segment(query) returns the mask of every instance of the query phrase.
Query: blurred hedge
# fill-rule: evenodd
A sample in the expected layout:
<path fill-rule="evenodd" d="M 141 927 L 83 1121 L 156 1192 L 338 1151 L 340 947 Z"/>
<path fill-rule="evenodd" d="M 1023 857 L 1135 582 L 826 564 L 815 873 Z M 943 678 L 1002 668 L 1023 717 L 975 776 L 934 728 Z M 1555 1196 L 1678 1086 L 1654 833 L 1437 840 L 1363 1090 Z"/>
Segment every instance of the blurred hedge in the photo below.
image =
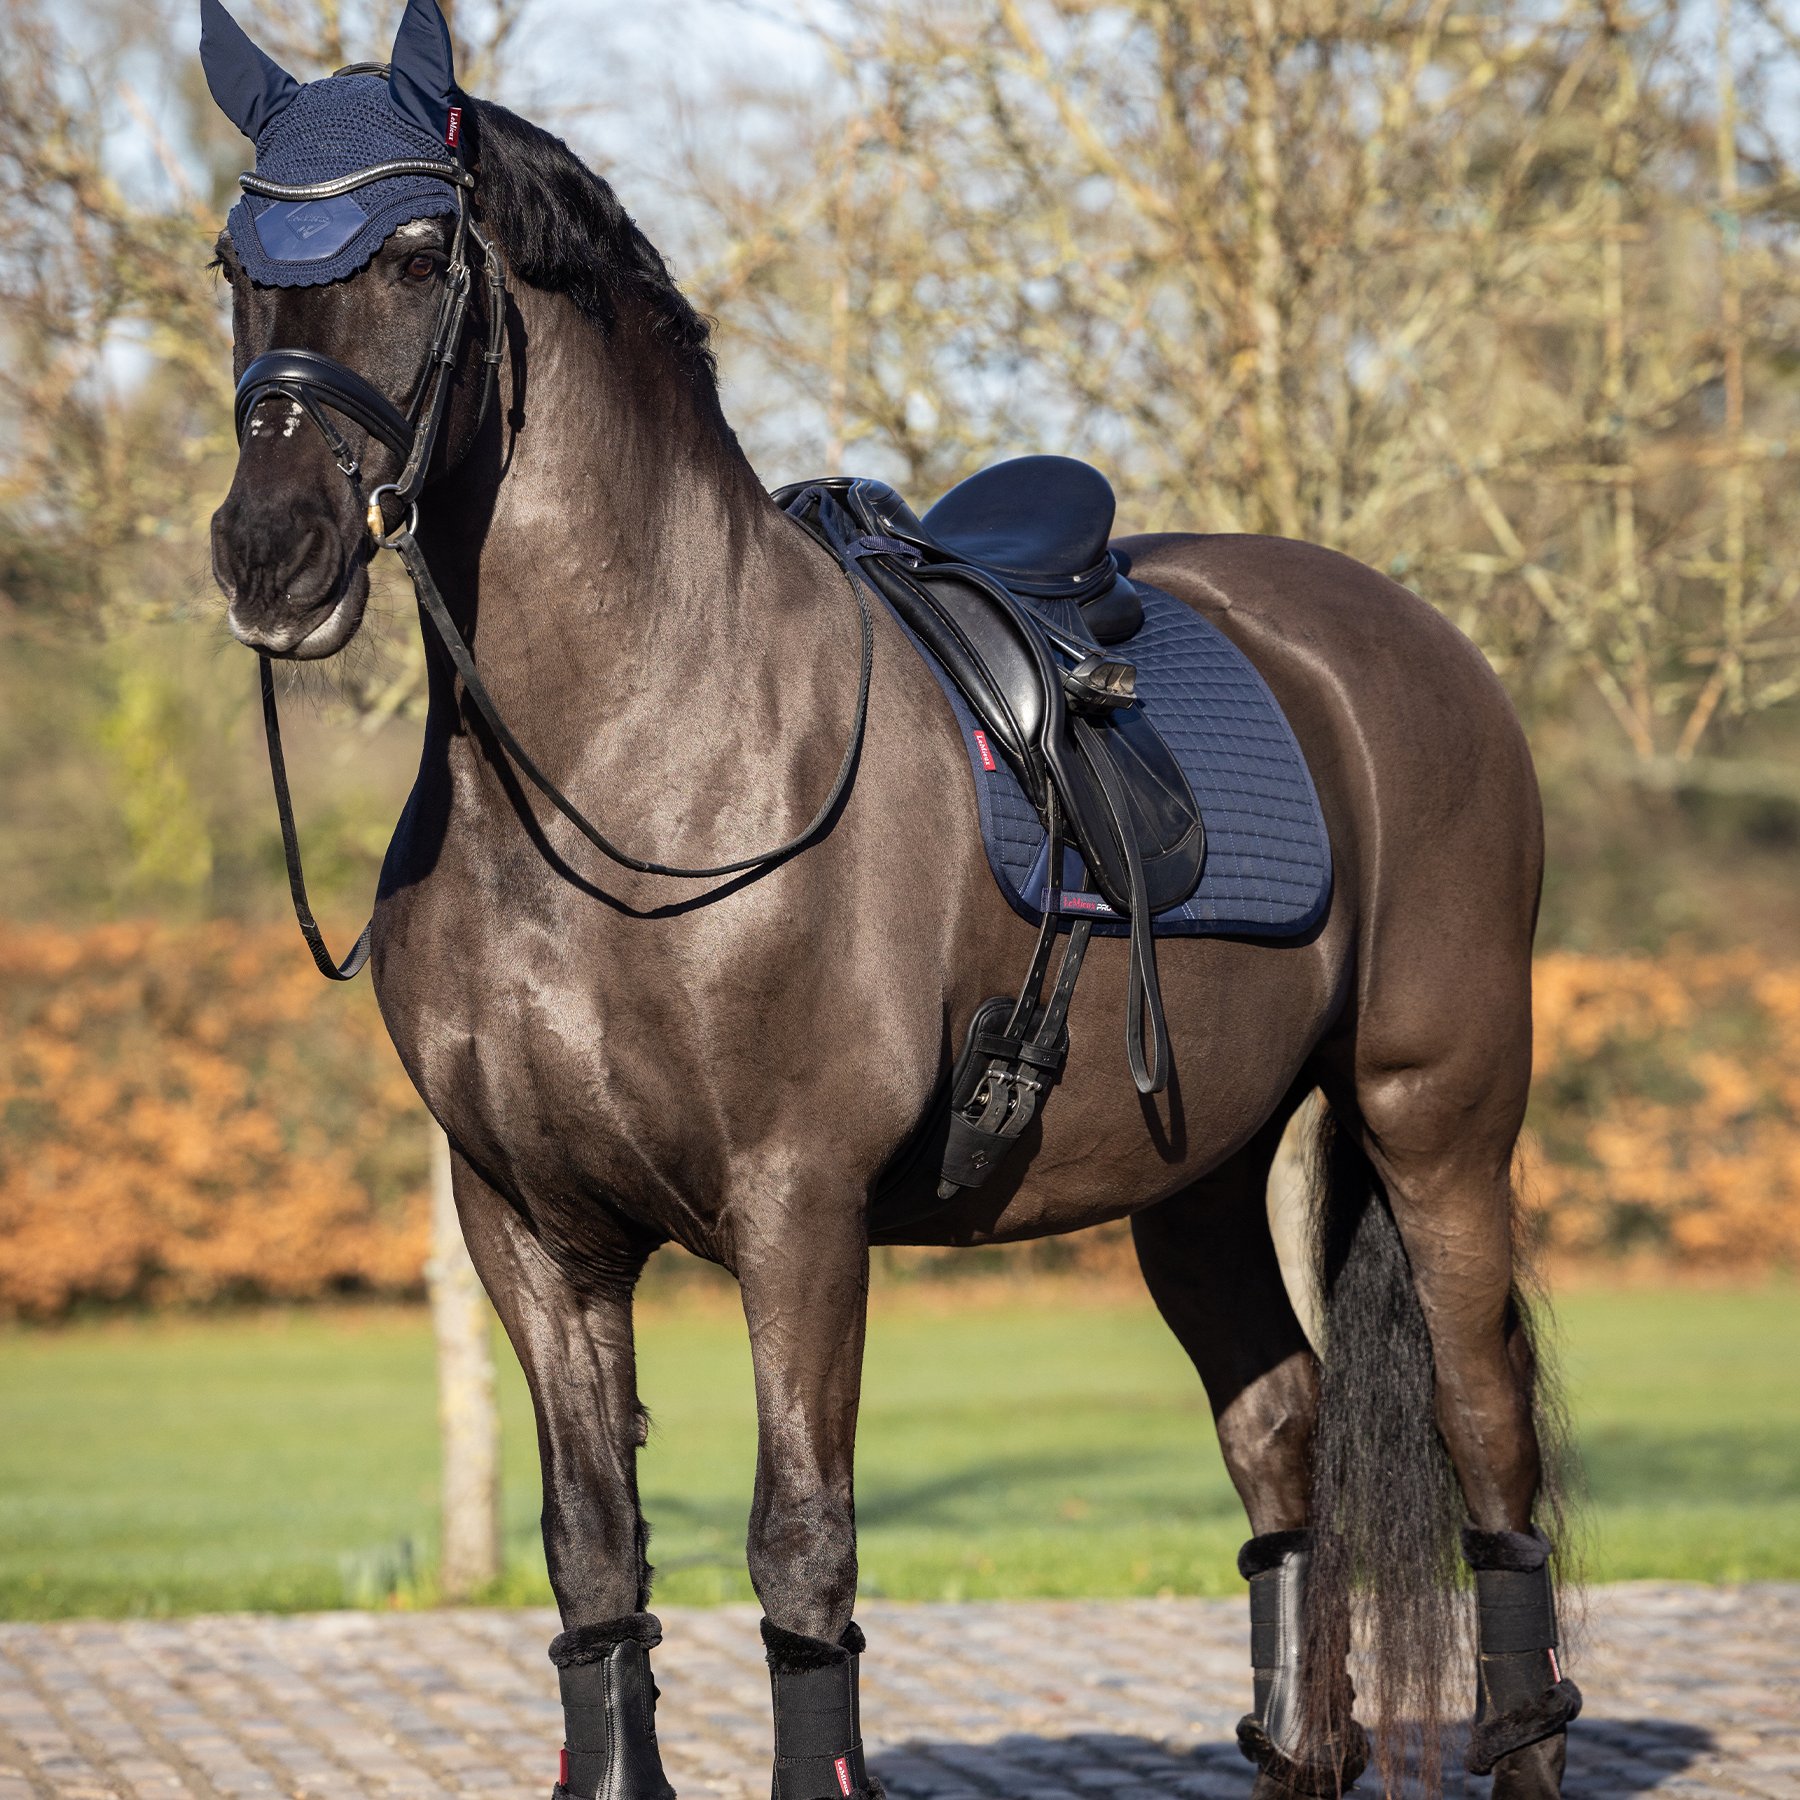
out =
<path fill-rule="evenodd" d="M 49 1319 L 90 1304 L 170 1304 L 417 1292 L 427 1248 L 426 1116 L 391 1050 L 368 984 L 333 989 L 320 981 L 291 927 L 130 923 L 72 932 L 0 925 L 0 1106 L 0 1314 Z M 1744 952 L 1652 958 L 1549 954 L 1537 963 L 1537 1063 L 1530 1125 L 1522 1155 L 1527 1216 L 1551 1250 L 1594 1258 L 1634 1253 L 1729 1269 L 1800 1264 L 1800 970 Z M 989 1268 L 1122 1275 L 1129 1264 L 1128 1234 L 1117 1225 L 1054 1243 L 989 1252 L 887 1252 L 878 1277 L 901 1281 Z M 659 1267 L 659 1287 L 680 1273 Z"/>
<path fill-rule="evenodd" d="M 136 922 L 80 931 L 0 926 L 0 997 L 7 1033 L 0 1054 L 0 1311 L 52 1317 L 83 1301 L 196 1302 L 235 1298 L 303 1298 L 345 1290 L 417 1290 L 428 1239 L 426 1116 L 393 1053 L 367 983 L 346 992 L 322 983 L 290 927 L 249 930 L 222 923 L 178 929 Z"/>
<path fill-rule="evenodd" d="M 1746 949 L 1721 954 L 1667 953 L 1658 958 L 1550 954 L 1536 963 L 1534 1089 L 1526 1149 L 1525 1201 L 1545 1241 L 1559 1252 L 1584 1254 L 1648 1251 L 1692 1265 L 1739 1268 L 1800 1265 L 1800 970 Z"/>

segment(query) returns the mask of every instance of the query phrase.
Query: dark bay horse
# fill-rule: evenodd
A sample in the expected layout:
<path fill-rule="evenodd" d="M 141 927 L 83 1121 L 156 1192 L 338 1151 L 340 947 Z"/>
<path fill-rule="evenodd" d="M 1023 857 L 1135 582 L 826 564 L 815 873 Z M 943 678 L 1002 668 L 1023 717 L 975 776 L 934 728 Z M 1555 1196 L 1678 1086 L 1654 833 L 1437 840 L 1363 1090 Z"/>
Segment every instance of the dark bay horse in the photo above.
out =
<path fill-rule="evenodd" d="M 1303 940 L 1170 939 L 1161 954 L 1174 1071 L 1165 1094 L 1141 1099 L 1117 1051 L 1127 946 L 1096 940 L 1070 1018 L 1070 1064 L 1012 1167 L 890 1241 L 948 1246 L 1012 1242 L 1129 1217 L 1149 1290 L 1202 1378 L 1249 1522 L 1257 1701 L 1243 1734 L 1263 1798 L 1336 1792 L 1364 1761 L 1343 1666 L 1353 1588 L 1370 1590 L 1376 1723 L 1434 1717 L 1453 1631 L 1456 1529 L 1481 1593 L 1477 1741 L 1509 1800 L 1554 1796 L 1574 1694 L 1536 1617 L 1550 1606 L 1531 1342 L 1515 1283 L 1511 1169 L 1530 1070 L 1530 954 L 1541 873 L 1541 812 L 1527 747 L 1506 695 L 1476 649 L 1414 594 L 1337 553 L 1263 536 L 1174 534 L 1127 539 L 1133 574 L 1199 610 L 1249 655 L 1286 711 L 1317 783 L 1336 867 L 1328 916 Z M 521 1360 L 536 1407 L 572 1794 L 651 1800 L 667 1792 L 652 1736 L 647 1651 L 658 1638 L 634 1464 L 648 1426 L 635 1386 L 631 1295 L 647 1256 L 671 1240 L 738 1278 L 753 1351 L 761 1439 L 747 1553 L 775 1677 L 778 1800 L 871 1794 L 854 1735 L 856 1549 L 853 1468 L 874 1185 L 927 1115 L 977 1002 L 1014 987 L 1034 941 L 988 873 L 963 746 L 940 688 L 889 614 L 878 606 L 866 730 L 845 799 L 802 852 L 719 880 L 674 880 L 609 864 L 518 775 L 430 631 L 430 709 L 418 778 L 386 858 L 373 925 L 373 979 L 399 1055 L 454 1148 L 455 1193 L 470 1251 Z M 468 101 L 459 115 L 474 217 L 496 246 L 507 285 L 497 405 L 481 407 L 480 329 L 452 348 L 447 414 L 419 505 L 418 543 L 495 701 L 541 768 L 627 851 L 690 866 L 726 863 L 801 831 L 830 787 L 852 730 L 862 627 L 845 571 L 772 504 L 721 414 L 704 326 L 606 185 L 552 138 L 494 105 Z M 349 481 L 321 431 L 252 430 L 213 530 L 213 563 L 240 641 L 278 658 L 330 657 L 355 635 L 368 583 L 364 501 L 400 454 L 339 419 L 361 462 Z M 394 231 L 359 271 L 316 285 L 259 284 L 227 235 L 238 371 L 273 346 L 333 357 L 404 406 L 454 247 L 455 219 L 439 211 Z M 1329 1102 L 1321 1223 L 1329 1356 L 1320 1364 L 1285 1292 L 1264 1204 L 1270 1163 L 1290 1114 L 1315 1087 Z"/>

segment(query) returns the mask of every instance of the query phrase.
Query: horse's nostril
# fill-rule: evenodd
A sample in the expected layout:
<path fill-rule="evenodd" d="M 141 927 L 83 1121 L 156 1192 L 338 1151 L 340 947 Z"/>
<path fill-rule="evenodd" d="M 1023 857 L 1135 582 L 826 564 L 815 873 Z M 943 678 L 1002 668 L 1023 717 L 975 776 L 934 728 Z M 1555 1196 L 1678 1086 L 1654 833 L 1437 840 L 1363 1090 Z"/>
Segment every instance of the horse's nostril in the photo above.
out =
<path fill-rule="evenodd" d="M 296 605 L 310 605 L 327 598 L 337 586 L 340 570 L 338 558 L 330 554 L 326 534 L 315 528 L 302 537 L 291 553 L 279 566 L 271 585 L 274 590 L 272 596 Z"/>

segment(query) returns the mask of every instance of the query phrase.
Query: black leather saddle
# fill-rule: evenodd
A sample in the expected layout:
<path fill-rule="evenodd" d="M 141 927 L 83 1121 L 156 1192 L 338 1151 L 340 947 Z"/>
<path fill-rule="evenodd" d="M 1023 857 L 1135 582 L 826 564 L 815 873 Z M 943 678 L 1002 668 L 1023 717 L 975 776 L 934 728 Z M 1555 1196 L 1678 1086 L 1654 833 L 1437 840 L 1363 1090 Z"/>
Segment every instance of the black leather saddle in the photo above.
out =
<path fill-rule="evenodd" d="M 1181 768 L 1136 701 L 1134 667 L 1111 651 L 1138 631 L 1144 614 L 1121 557 L 1107 547 L 1115 500 L 1104 475 L 1072 459 L 1044 456 L 1005 462 L 969 478 L 920 518 L 884 483 L 840 477 L 780 488 L 775 502 L 878 590 L 951 676 L 1015 772 L 1050 834 L 1053 892 L 1031 972 L 1017 1002 L 989 1002 L 981 1009 L 959 1065 L 944 1183 L 951 1190 L 983 1180 L 997 1159 L 990 1146 L 971 1138 L 958 1162 L 959 1123 L 977 1103 L 986 1137 L 1016 1137 L 1063 1058 L 1063 1019 L 1091 926 L 1077 918 L 1050 1002 L 1037 1000 L 1059 916 L 1064 844 L 1079 853 L 1088 880 L 1111 908 L 1131 921 L 1131 981 L 1126 1048 L 1140 1092 L 1159 1092 L 1167 1080 L 1168 1055 L 1150 920 L 1194 893 L 1204 866 L 1205 835 L 1197 803 Z M 1013 1044 L 1010 1060 L 992 1046 Z"/>
<path fill-rule="evenodd" d="M 995 576 L 1013 595 L 1034 600 L 1044 615 L 1066 629 L 1084 629 L 1100 645 L 1110 646 L 1129 640 L 1143 623 L 1142 603 L 1126 577 L 1129 559 L 1107 547 L 1116 506 L 1107 478 L 1091 466 L 1063 456 L 1031 456 L 995 465 L 961 482 L 927 512 L 920 526 L 929 541 Z"/>

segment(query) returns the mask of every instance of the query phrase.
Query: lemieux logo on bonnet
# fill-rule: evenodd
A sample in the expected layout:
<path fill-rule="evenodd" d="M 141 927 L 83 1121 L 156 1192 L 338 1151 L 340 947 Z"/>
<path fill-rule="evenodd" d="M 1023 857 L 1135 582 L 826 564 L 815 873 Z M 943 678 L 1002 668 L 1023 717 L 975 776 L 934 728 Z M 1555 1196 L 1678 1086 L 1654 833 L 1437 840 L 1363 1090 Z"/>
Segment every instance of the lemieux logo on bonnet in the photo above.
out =
<path fill-rule="evenodd" d="M 409 0 L 398 29 L 387 75 L 361 73 L 301 84 L 254 45 L 219 0 L 201 0 L 201 57 L 211 93 L 223 111 L 256 146 L 255 173 L 265 180 L 293 187 L 333 181 L 380 163 L 404 160 L 454 167 L 446 152 L 461 149 L 464 100 L 455 83 L 451 38 L 435 0 Z M 305 286 L 336 281 L 364 266 L 395 229 L 413 219 L 458 212 L 454 187 L 427 171 L 400 173 L 335 197 L 282 201 L 247 193 L 227 218 L 233 248 L 252 280 L 262 285 Z"/>

